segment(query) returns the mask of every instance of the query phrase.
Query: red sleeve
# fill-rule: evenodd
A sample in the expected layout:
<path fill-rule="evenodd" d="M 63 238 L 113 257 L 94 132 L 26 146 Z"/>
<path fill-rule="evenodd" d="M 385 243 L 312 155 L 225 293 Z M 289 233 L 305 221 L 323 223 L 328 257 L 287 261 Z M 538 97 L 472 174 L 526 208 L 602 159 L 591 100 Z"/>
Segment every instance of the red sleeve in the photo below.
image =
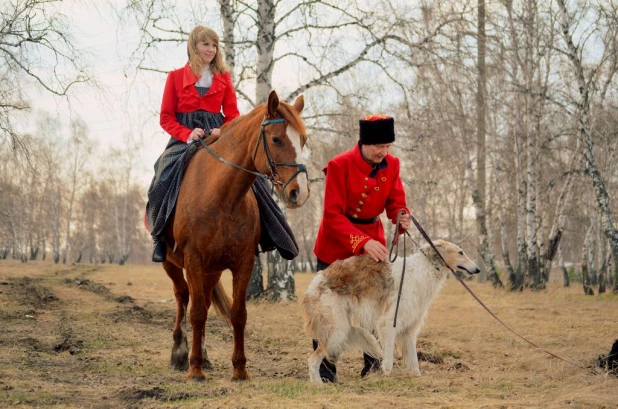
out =
<path fill-rule="evenodd" d="M 178 93 L 174 78 L 174 72 L 170 72 L 168 75 L 162 100 L 160 115 L 160 124 L 163 129 L 173 137 L 178 140 L 186 143 L 191 132 L 191 130 L 178 122 L 176 118 L 176 114 L 178 103 Z"/>
<path fill-rule="evenodd" d="M 405 192 L 402 181 L 400 177 L 400 161 L 396 158 L 393 162 L 395 170 L 393 175 L 395 180 L 387 198 L 385 209 L 386 207 L 387 217 L 394 223 L 396 223 L 398 213 L 403 210 L 408 214 L 410 213 L 409 209 L 407 208 Z M 400 233 L 403 233 L 403 229 Z"/>
<path fill-rule="evenodd" d="M 230 74 L 226 72 L 227 86 L 223 98 L 222 105 L 222 109 L 224 117 L 224 123 L 228 123 L 240 115 L 238 110 L 237 103 L 237 99 L 236 95 L 231 78 Z"/>
<path fill-rule="evenodd" d="M 360 254 L 363 246 L 372 238 L 356 228 L 345 215 L 347 199 L 347 191 L 346 187 L 347 173 L 344 164 L 332 161 L 327 165 L 326 171 L 324 202 L 324 213 L 323 222 L 328 223 L 329 239 L 333 241 L 333 245 L 349 248 L 357 255 Z"/>

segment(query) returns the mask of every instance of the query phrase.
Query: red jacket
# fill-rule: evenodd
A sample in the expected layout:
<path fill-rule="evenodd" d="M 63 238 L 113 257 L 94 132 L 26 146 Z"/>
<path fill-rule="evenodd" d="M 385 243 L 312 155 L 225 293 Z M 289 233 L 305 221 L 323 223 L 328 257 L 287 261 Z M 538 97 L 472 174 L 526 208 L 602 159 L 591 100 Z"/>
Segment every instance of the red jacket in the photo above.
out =
<path fill-rule="evenodd" d="M 354 224 L 348 218 L 370 219 L 379 216 L 385 209 L 388 217 L 395 224 L 399 210 L 404 210 L 409 213 L 406 203 L 405 194 L 400 176 L 400 160 L 392 155 L 386 155 L 386 167 L 378 170 L 375 177 L 370 177 L 373 168 L 362 157 L 358 143 L 354 148 L 333 158 L 322 171 L 326 173 L 323 215 L 313 253 L 322 261 L 330 264 L 337 260 L 360 254 L 363 247 L 370 238 L 386 244 L 382 222 L 378 220 L 370 224 Z"/>
<path fill-rule="evenodd" d="M 170 72 L 167 78 L 162 101 L 160 115 L 160 124 L 164 130 L 177 140 L 186 142 L 192 130 L 177 122 L 176 113 L 186 113 L 198 110 L 203 110 L 213 113 L 223 112 L 225 124 L 239 116 L 235 91 L 229 73 L 219 74 L 214 74 L 211 87 L 204 97 L 200 97 L 194 85 L 199 78 L 193 72 L 188 64 L 181 68 Z"/>

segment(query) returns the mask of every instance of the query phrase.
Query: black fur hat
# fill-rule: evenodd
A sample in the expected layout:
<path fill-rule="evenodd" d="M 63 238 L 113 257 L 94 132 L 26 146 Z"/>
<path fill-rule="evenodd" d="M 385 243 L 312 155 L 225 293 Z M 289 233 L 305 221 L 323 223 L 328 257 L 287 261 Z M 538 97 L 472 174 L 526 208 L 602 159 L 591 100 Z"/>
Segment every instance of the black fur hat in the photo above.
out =
<path fill-rule="evenodd" d="M 361 144 L 365 145 L 386 144 L 394 142 L 395 138 L 394 127 L 394 120 L 392 117 L 383 115 L 369 115 L 360 120 L 359 121 L 359 139 Z"/>

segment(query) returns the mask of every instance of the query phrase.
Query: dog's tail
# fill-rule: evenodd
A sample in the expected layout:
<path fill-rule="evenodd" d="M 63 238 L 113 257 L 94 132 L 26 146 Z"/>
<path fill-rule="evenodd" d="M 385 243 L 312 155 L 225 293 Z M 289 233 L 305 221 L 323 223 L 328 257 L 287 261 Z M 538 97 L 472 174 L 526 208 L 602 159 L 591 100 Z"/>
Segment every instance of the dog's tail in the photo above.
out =
<path fill-rule="evenodd" d="M 349 347 L 356 347 L 362 349 L 363 352 L 375 358 L 381 359 L 383 354 L 380 346 L 377 340 L 369 331 L 361 327 L 351 326 L 347 341 Z"/>

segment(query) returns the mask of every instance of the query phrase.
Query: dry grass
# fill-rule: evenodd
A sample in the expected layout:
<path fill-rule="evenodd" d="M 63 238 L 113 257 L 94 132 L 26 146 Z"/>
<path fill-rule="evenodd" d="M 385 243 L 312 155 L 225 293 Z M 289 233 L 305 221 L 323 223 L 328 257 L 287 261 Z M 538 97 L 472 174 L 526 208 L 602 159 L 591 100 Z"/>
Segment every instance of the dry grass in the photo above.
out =
<path fill-rule="evenodd" d="M 419 351 L 443 357 L 443 364 L 421 363 L 422 378 L 411 378 L 398 366 L 389 379 L 377 373 L 361 381 L 359 374 L 362 362 L 360 353 L 347 354 L 339 365 L 342 384 L 319 386 L 309 384 L 306 362 L 312 343 L 303 333 L 299 303 L 250 305 L 246 346 L 251 382 L 231 383 L 231 332 L 222 319 L 212 315 L 207 328 L 207 343 L 214 368 L 205 384 L 185 383 L 184 374 L 168 369 L 168 362 L 175 305 L 170 281 L 159 266 L 57 266 L 49 263 L 0 261 L 0 407 L 77 407 L 272 408 L 413 408 L 417 407 L 468 408 L 520 408 L 525 407 L 618 408 L 618 379 L 604 374 L 597 375 L 557 360 L 530 346 L 500 326 L 452 278 L 437 299 L 419 339 Z M 493 290 L 489 284 L 471 284 L 472 288 L 496 314 L 518 332 L 556 354 L 589 368 L 598 355 L 607 354 L 613 341 L 618 337 L 618 297 L 609 294 L 587 298 L 579 288 L 566 289 L 556 286 L 540 293 L 511 293 Z M 296 274 L 296 285 L 300 299 L 313 274 Z M 229 288 L 230 274 L 224 274 L 225 285 Z"/>

